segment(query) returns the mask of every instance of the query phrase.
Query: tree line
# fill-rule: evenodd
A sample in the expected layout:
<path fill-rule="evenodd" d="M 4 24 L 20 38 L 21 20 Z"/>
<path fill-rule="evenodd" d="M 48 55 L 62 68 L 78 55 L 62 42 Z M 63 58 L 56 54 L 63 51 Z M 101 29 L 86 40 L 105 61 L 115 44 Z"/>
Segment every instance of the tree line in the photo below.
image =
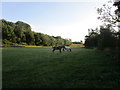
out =
<path fill-rule="evenodd" d="M 70 45 L 72 43 L 71 40 L 72 39 L 65 39 L 60 36 L 51 36 L 46 34 L 34 32 L 35 31 L 31 31 L 31 26 L 28 24 L 24 22 L 20 21 L 18 21 L 15 23 L 1 19 L 0 22 L 2 22 L 2 32 L 0 32 L 1 35 L 2 33 L 2 43 L 5 47 L 6 44 L 7 46 L 14 45 L 12 46 L 21 45 L 34 45 L 38 46 L 40 45 L 47 46 L 51 46 L 66 45 Z"/>

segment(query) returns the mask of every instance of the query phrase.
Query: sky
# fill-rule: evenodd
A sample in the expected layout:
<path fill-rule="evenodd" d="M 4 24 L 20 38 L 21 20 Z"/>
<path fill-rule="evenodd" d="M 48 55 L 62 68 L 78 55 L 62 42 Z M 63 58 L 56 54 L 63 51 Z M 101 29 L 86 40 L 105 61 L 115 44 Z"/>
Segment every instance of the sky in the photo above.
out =
<path fill-rule="evenodd" d="M 108 1 L 106 0 L 101 1 L 97 0 L 90 1 L 88 0 L 83 0 L 79 2 L 68 2 L 70 1 L 62 2 L 55 2 L 55 0 L 51 2 L 45 1 L 47 2 L 39 1 L 32 1 L 32 2 L 27 0 L 26 2 L 22 2 L 20 1 L 18 2 L 14 0 L 10 2 L 6 1 L 3 1 L 2 4 L 2 19 L 13 22 L 22 21 L 31 25 L 32 31 L 39 32 L 53 36 L 60 36 L 63 38 L 70 39 L 73 41 L 84 41 L 85 37 L 88 33 L 88 29 L 90 28 L 94 28 L 93 29 L 100 25 L 100 21 L 98 20 L 97 19 L 98 15 L 97 12 L 97 8 L 100 7 Z"/>

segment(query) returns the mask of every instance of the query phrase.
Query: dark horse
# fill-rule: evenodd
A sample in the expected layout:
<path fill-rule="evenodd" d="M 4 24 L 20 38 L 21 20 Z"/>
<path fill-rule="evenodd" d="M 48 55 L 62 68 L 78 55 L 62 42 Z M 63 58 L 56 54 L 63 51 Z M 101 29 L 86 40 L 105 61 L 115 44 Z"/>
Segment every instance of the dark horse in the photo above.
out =
<path fill-rule="evenodd" d="M 55 52 L 53 51 L 58 50 L 60 51 L 61 54 L 61 51 L 62 47 L 64 52 L 65 46 L 58 46 L 56 47 L 51 47 L 54 49 L 51 51 Z"/>

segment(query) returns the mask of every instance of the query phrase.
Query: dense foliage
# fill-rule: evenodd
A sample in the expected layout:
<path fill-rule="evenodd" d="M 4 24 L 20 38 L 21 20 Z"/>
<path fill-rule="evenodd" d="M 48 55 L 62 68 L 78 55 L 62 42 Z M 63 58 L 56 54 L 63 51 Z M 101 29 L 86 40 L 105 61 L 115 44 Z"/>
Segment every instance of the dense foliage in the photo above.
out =
<path fill-rule="evenodd" d="M 15 23 L 7 21 L 3 19 L 1 20 L 0 21 L 1 23 L 2 21 L 2 39 L 4 47 L 6 44 L 7 46 L 10 45 L 35 45 L 39 46 L 37 45 L 52 46 L 65 45 L 69 45 L 71 44 L 71 40 L 69 39 L 64 39 L 59 36 L 56 37 L 41 33 L 38 33 L 31 31 L 31 26 L 29 24 L 19 21 Z"/>
<path fill-rule="evenodd" d="M 100 26 L 100 29 L 98 30 L 94 29 L 96 30 L 91 29 L 90 31 L 89 29 L 89 34 L 90 35 L 86 36 L 85 45 L 87 47 L 91 47 L 92 48 L 97 47 L 97 48 L 102 50 L 106 48 L 114 48 L 118 45 L 116 45 L 117 41 L 116 31 L 111 27 L 112 26 L 108 24 L 107 26 Z"/>
<path fill-rule="evenodd" d="M 104 4 L 102 8 L 98 8 L 97 10 L 99 15 L 101 15 L 97 18 L 100 19 L 103 23 L 103 25 L 99 27 L 101 29 L 94 29 L 96 30 L 91 29 L 91 31 L 89 28 L 89 35 L 86 36 L 85 43 L 85 47 L 94 48 L 96 48 L 100 50 L 106 51 L 111 55 L 109 56 L 113 56 L 115 59 L 119 60 L 120 58 L 120 25 L 119 27 L 120 20 L 119 22 L 120 15 L 119 17 L 120 13 L 120 2 L 112 4 L 112 3 L 113 2 L 108 2 L 108 4 L 110 3 L 113 5 L 110 7 L 109 5 L 105 4 Z M 118 6 L 118 9 L 115 10 L 114 14 L 111 13 L 112 9 L 112 7 L 115 7 L 113 6 Z M 118 31 L 116 31 L 112 28 L 114 27 L 118 27 Z"/>
<path fill-rule="evenodd" d="M 101 50 L 102 50 L 109 55 L 118 60 L 119 60 L 120 56 L 120 39 L 117 32 L 109 25 L 105 26 L 101 26 L 98 33 L 98 30 L 93 30 L 93 29 L 89 31 L 89 35 L 86 36 L 85 42 L 84 46 L 85 44 L 85 47 L 90 48 L 95 48 Z"/>

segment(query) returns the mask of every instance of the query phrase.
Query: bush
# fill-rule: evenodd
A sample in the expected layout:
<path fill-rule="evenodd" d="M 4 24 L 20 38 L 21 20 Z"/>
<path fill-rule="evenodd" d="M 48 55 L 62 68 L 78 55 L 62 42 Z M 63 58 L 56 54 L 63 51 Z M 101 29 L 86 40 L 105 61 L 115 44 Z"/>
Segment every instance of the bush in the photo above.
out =
<path fill-rule="evenodd" d="M 24 42 L 20 43 L 23 45 L 27 45 L 28 44 Z"/>

